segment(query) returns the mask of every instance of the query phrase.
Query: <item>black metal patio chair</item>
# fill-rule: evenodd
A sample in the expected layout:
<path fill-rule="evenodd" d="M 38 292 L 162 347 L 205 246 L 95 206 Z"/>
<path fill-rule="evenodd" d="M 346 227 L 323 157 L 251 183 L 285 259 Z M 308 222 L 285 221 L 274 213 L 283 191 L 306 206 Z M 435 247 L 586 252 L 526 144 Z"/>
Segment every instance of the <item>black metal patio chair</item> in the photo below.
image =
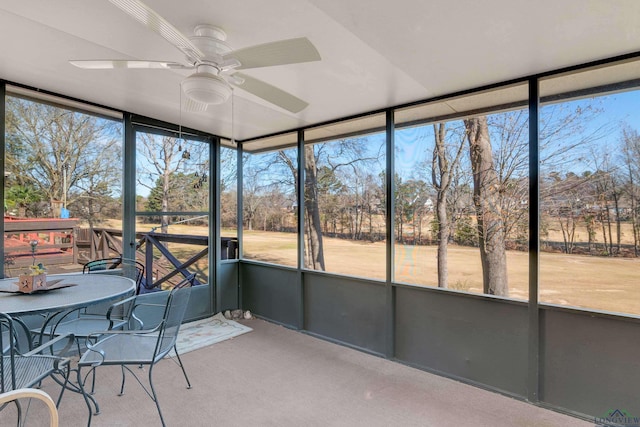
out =
<path fill-rule="evenodd" d="M 132 259 L 123 258 L 122 256 L 104 258 L 90 261 L 83 265 L 83 274 L 86 274 L 94 272 L 102 272 L 106 270 L 122 269 L 124 275 L 135 280 L 136 284 L 136 294 L 140 293 L 140 287 L 144 277 L 145 268 L 143 264 L 139 261 Z"/>
<path fill-rule="evenodd" d="M 69 349 L 74 345 L 74 335 L 63 335 L 45 343 L 36 348 L 26 352 L 21 351 L 21 343 L 30 342 L 29 331 L 10 316 L 4 313 L 0 313 L 0 349 L 2 349 L 2 357 L 0 361 L 0 394 L 25 388 L 31 388 L 37 385 L 44 379 L 50 376 L 62 387 L 56 403 L 58 407 L 68 383 L 69 377 L 69 361 L 67 357 L 53 355 L 54 348 L 58 354 L 67 354 Z M 19 401 L 15 400 L 18 413 L 18 425 L 21 425 L 22 411 Z M 66 341 L 66 345 L 61 351 L 60 348 Z"/>
<path fill-rule="evenodd" d="M 88 335 L 96 331 L 103 331 L 127 328 L 131 321 L 131 310 L 134 300 L 133 298 L 126 298 L 115 303 L 111 302 L 84 307 L 57 313 L 49 316 L 39 330 L 40 340 L 44 337 L 52 338 L 56 336 L 71 333 L 75 335 L 78 352 L 80 355 L 82 346 L 86 342 Z M 83 266 L 83 274 L 90 274 L 107 270 L 122 269 L 125 276 L 136 280 L 136 294 L 139 290 L 140 284 L 144 274 L 144 266 L 136 260 L 128 260 L 121 257 L 115 257 L 91 261 Z"/>
<path fill-rule="evenodd" d="M 83 388 L 86 379 L 98 366 L 117 365 L 122 367 L 122 382 L 119 396 L 124 393 L 126 374 L 127 370 L 135 378 L 156 405 L 163 427 L 165 423 L 154 387 L 152 374 L 154 365 L 164 358 L 171 350 L 175 351 L 177 363 L 181 368 L 189 389 L 191 385 L 175 344 L 180 326 L 184 318 L 195 274 L 191 274 L 184 279 L 169 292 L 166 304 L 152 304 L 136 302 L 133 308 L 133 314 L 138 309 L 147 310 L 151 308 L 163 310 L 161 320 L 155 328 L 143 330 L 125 330 L 97 332 L 94 336 L 101 337 L 94 345 L 87 341 L 87 351 L 83 354 L 78 363 L 78 382 Z M 139 367 L 143 365 L 149 365 L 148 373 L 149 389 L 144 385 L 131 367 Z M 85 393 L 85 400 L 89 409 L 89 422 L 90 424 L 93 411 L 90 401 Z M 82 368 L 90 368 L 83 378 L 82 374 Z"/>

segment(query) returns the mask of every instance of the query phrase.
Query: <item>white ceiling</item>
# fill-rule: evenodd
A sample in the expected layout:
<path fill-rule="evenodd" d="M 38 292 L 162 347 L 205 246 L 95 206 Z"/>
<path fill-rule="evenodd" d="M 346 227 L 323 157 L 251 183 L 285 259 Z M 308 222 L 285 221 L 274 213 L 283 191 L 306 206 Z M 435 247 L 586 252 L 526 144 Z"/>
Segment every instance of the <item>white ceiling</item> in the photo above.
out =
<path fill-rule="evenodd" d="M 239 90 L 235 90 L 235 139 L 242 140 L 489 84 L 640 50 L 640 0 L 388 0 L 146 0 L 147 4 L 187 36 L 196 24 L 207 23 L 222 27 L 228 34 L 227 42 L 235 49 L 288 38 L 307 37 L 318 48 L 322 61 L 243 71 L 309 102 L 309 107 L 295 115 Z M 0 78 L 29 86 L 174 123 L 227 137 L 231 136 L 231 101 L 201 113 L 180 112 L 180 82 L 189 72 L 172 70 L 82 70 L 69 65 L 69 59 L 142 59 L 184 62 L 183 53 L 105 0 L 0 0 Z"/>

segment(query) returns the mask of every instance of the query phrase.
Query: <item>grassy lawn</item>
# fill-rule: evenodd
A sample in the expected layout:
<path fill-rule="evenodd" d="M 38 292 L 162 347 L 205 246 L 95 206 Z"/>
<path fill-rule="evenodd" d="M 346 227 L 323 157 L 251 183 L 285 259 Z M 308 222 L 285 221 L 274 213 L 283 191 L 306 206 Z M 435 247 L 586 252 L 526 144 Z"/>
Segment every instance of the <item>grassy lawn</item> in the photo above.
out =
<path fill-rule="evenodd" d="M 553 253 L 540 253 L 540 301 L 549 303 L 640 315 L 640 284 L 638 278 L 640 259 L 599 257 Z M 330 272 L 383 280 L 385 276 L 385 242 L 357 242 L 324 237 L 326 270 Z M 395 245 L 395 281 L 426 286 L 435 286 L 437 282 L 436 246 L 419 246 Z M 244 231 L 244 244 L 245 258 L 270 262 L 290 266 L 296 266 L 296 234 L 254 231 Z M 448 250 L 449 288 L 482 294 L 482 276 L 478 249 L 451 245 Z M 528 300 L 528 252 L 507 251 L 510 296 L 517 299 Z"/>
<path fill-rule="evenodd" d="M 640 259 L 630 258 L 613 258 L 542 252 L 540 256 L 540 301 L 549 303 L 640 315 Z M 324 237 L 325 266 L 328 272 L 381 280 L 385 280 L 385 242 L 358 242 Z M 395 245 L 395 281 L 424 286 L 435 286 L 437 282 L 436 246 Z M 296 234 L 244 230 L 244 258 L 295 267 L 297 256 Z M 449 288 L 476 293 L 482 293 L 482 276 L 478 249 L 451 245 L 448 251 Z M 522 300 L 528 300 L 528 252 L 507 251 L 510 297 Z M 207 228 L 178 223 L 169 228 L 171 234 L 207 235 Z M 202 248 L 180 245 L 175 248 L 179 259 L 185 259 L 193 252 Z M 148 231 L 154 224 L 138 224 L 138 231 Z M 236 230 L 222 230 L 222 235 L 229 237 L 237 235 Z M 203 272 L 207 271 L 207 265 L 197 265 Z M 625 232 L 622 236 L 628 238 L 630 233 Z"/>

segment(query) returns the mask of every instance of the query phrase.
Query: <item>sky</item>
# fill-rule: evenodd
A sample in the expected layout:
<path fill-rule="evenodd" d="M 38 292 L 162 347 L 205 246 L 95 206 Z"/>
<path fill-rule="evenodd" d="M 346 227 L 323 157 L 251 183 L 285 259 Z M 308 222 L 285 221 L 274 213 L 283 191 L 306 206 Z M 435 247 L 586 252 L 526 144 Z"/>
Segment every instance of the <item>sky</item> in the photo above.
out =
<path fill-rule="evenodd" d="M 584 124 L 587 130 L 608 127 L 612 130 L 601 140 L 605 144 L 613 144 L 620 140 L 620 128 L 623 123 L 640 132 L 640 90 L 612 94 L 605 96 L 565 103 L 570 106 L 591 104 L 600 109 L 601 113 L 593 120 Z M 404 179 L 422 179 L 429 180 L 429 171 L 425 169 L 425 162 L 430 163 L 433 144 L 433 132 L 431 124 L 409 128 L 400 129 L 396 131 L 395 140 L 395 160 L 396 172 Z M 380 140 L 384 138 L 384 132 L 367 136 L 365 152 L 370 148 L 377 149 Z M 148 197 L 149 189 L 138 184 L 136 189 L 137 195 Z M 149 164 L 145 164 L 145 159 L 138 155 L 137 163 L 139 167 L 148 169 Z M 376 166 L 384 169 L 384 156 L 380 165 Z M 155 181 L 156 176 L 151 179 Z"/>
<path fill-rule="evenodd" d="M 600 110 L 597 114 L 584 122 L 580 123 L 584 130 L 583 135 L 599 135 L 598 142 L 601 146 L 610 147 L 620 141 L 620 133 L 623 125 L 627 125 L 640 133 L 640 91 L 631 91 L 599 97 L 579 100 L 566 103 L 562 106 L 574 110 L 578 107 L 584 108 L 589 105 Z M 395 162 L 396 172 L 404 179 L 424 179 L 429 180 L 429 171 L 425 169 L 424 163 L 430 164 L 434 142 L 433 129 L 431 124 L 417 127 L 400 129 L 395 134 L 396 153 Z M 570 144 L 574 138 L 580 138 L 580 135 L 568 134 L 562 141 Z M 571 168 L 584 168 L 588 166 L 572 164 L 574 165 L 566 165 L 567 171 Z M 544 115 L 545 108 L 553 108 L 553 106 L 543 107 L 540 115 Z M 528 134 L 524 134 L 524 138 L 528 138 Z M 464 155 L 468 156 L 465 150 Z"/>

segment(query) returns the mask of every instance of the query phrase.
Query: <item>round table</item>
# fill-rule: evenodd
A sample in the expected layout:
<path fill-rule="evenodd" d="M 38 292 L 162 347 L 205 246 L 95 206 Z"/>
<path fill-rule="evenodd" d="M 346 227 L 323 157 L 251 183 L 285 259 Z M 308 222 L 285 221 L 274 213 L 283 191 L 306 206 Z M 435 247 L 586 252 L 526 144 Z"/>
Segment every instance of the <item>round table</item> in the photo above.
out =
<path fill-rule="evenodd" d="M 41 291 L 30 294 L 16 293 L 18 278 L 0 279 L 0 312 L 14 316 L 19 315 L 33 314 L 54 312 L 87 306 L 116 299 L 123 296 L 133 294 L 136 288 L 135 281 L 122 276 L 106 274 L 94 274 L 64 274 L 47 276 L 47 281 L 60 280 L 57 284 L 58 286 L 66 284 L 75 286 L 64 287 L 47 291 Z"/>

